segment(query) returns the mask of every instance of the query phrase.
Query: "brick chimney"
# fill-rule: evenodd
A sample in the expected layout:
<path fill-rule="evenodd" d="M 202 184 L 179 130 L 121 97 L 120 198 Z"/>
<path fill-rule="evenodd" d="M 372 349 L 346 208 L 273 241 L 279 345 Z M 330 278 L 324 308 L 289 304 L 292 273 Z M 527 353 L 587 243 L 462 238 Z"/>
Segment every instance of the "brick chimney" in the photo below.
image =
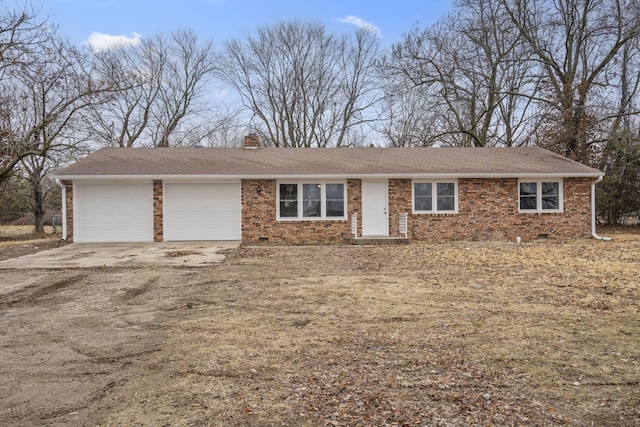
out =
<path fill-rule="evenodd" d="M 260 140 L 257 134 L 249 134 L 244 137 L 244 144 L 243 148 L 246 149 L 258 149 L 260 146 Z"/>

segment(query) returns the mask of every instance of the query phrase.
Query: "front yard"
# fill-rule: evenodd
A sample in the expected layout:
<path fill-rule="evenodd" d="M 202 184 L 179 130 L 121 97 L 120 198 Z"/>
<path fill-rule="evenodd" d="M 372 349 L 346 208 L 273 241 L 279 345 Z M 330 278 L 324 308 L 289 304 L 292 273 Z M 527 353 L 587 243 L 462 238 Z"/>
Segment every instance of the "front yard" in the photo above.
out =
<path fill-rule="evenodd" d="M 514 425 L 640 426 L 640 235 L 618 234 L 612 243 L 592 240 L 516 242 L 453 242 L 448 244 L 393 246 L 242 247 L 230 252 L 225 263 L 212 268 L 170 268 L 55 270 L 7 270 L 0 272 L 0 425 L 335 425 L 461 426 Z"/>

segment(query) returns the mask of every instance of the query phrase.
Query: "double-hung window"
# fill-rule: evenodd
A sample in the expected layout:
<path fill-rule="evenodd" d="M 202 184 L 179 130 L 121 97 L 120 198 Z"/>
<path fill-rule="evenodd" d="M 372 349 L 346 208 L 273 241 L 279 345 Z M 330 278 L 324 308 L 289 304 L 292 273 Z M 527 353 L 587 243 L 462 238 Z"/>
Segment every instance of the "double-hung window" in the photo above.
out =
<path fill-rule="evenodd" d="M 413 181 L 413 213 L 456 213 L 458 208 L 457 197 L 457 181 Z"/>
<path fill-rule="evenodd" d="M 280 184 L 278 193 L 279 197 L 279 218 L 294 218 L 298 216 L 298 188 L 297 184 Z"/>
<path fill-rule="evenodd" d="M 562 181 L 542 180 L 519 180 L 519 210 L 522 212 L 560 212 L 563 210 Z"/>
<path fill-rule="evenodd" d="M 286 183 L 282 182 L 278 184 L 278 211 L 277 215 L 279 219 L 346 219 L 345 205 L 346 195 L 346 184 L 343 182 L 310 182 Z"/>

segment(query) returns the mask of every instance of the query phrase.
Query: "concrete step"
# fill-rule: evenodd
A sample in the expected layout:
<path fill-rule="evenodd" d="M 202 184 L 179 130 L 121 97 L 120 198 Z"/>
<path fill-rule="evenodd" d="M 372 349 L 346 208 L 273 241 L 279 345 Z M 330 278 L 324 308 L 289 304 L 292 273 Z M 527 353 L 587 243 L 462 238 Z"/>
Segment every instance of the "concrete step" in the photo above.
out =
<path fill-rule="evenodd" d="M 403 244 L 409 244 L 410 242 L 409 238 L 399 237 L 360 237 L 356 238 L 352 238 L 351 243 L 355 245 L 380 245 Z"/>

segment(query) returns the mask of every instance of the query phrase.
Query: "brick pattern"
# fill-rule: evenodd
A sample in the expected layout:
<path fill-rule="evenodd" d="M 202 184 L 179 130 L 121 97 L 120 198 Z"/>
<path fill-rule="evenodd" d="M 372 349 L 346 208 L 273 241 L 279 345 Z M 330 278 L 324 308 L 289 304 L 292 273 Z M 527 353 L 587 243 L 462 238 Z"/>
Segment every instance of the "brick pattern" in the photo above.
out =
<path fill-rule="evenodd" d="M 296 244 L 341 243 L 346 242 L 351 236 L 351 227 L 350 220 L 276 220 L 276 180 L 242 180 L 242 231 L 243 241 L 251 243 L 265 242 L 279 244 Z M 360 212 L 360 180 L 349 180 L 347 184 L 347 210 L 349 217 L 354 212 Z"/>
<path fill-rule="evenodd" d="M 517 236 L 525 240 L 537 239 L 541 234 L 553 238 L 589 237 L 591 229 L 590 194 L 591 178 L 565 178 L 564 183 L 564 213 L 518 213 L 518 179 L 458 179 L 459 212 L 455 214 L 412 214 L 412 179 L 390 179 L 388 184 L 389 214 L 389 233 L 391 237 L 400 237 L 398 220 L 399 214 L 405 212 L 409 213 L 409 238 L 413 240 L 435 242 L 453 240 L 515 240 Z M 243 240 L 250 243 L 265 242 L 281 244 L 340 243 L 352 237 L 350 218 L 357 212 L 359 220 L 358 235 L 361 235 L 361 180 L 348 180 L 348 221 L 276 221 L 276 180 L 245 180 L 242 184 L 242 210 Z"/>
<path fill-rule="evenodd" d="M 154 242 L 163 242 L 163 181 L 159 180 L 154 180 L 153 183 L 153 230 Z"/>
<path fill-rule="evenodd" d="M 251 149 L 256 149 L 260 147 L 260 140 L 257 134 L 249 134 L 244 137 L 244 148 Z"/>
<path fill-rule="evenodd" d="M 347 180 L 347 196 L 348 200 L 347 204 L 348 224 L 349 238 L 354 237 L 351 233 L 351 219 L 353 214 L 357 214 L 358 220 L 358 226 L 357 235 L 362 236 L 362 189 L 361 180 L 357 179 Z"/>
<path fill-rule="evenodd" d="M 391 237 L 399 237 L 398 214 L 405 212 L 409 213 L 409 238 L 413 240 L 433 242 L 452 240 L 513 240 L 517 237 L 527 240 L 535 239 L 540 235 L 546 235 L 551 238 L 589 237 L 591 230 L 590 192 L 592 180 L 588 178 L 566 178 L 564 182 L 564 213 L 518 213 L 518 179 L 458 179 L 459 214 L 412 214 L 411 179 L 390 179 L 388 183 L 389 217 L 389 233 Z M 295 244 L 344 243 L 351 239 L 351 218 L 353 214 L 358 214 L 358 237 L 362 232 L 362 214 L 361 179 L 348 179 L 347 184 L 347 220 L 303 220 L 277 221 L 276 216 L 276 180 L 242 180 L 242 234 L 244 242 L 253 243 Z M 163 182 L 157 179 L 153 184 L 154 230 L 154 241 L 163 242 Z M 69 181 L 63 181 L 66 192 L 67 240 L 73 242 L 73 184 Z"/>
<path fill-rule="evenodd" d="M 61 181 L 65 188 L 66 196 L 66 211 L 67 233 L 67 242 L 73 242 L 73 186 L 72 181 Z"/>
<path fill-rule="evenodd" d="M 537 239 L 541 234 L 553 238 L 563 238 L 584 237 L 590 235 L 590 190 L 591 180 L 587 178 L 564 178 L 564 213 L 518 213 L 518 179 L 458 179 L 459 203 L 459 214 L 411 214 L 409 220 L 410 238 L 423 241 L 467 240 L 515 240 L 517 236 L 525 240 Z M 409 193 L 409 205 L 405 208 L 411 213 L 410 197 Z"/>
<path fill-rule="evenodd" d="M 404 237 L 404 235 L 401 236 L 399 232 L 399 214 L 403 213 L 407 213 L 411 214 L 412 202 L 411 198 L 412 194 L 411 187 L 412 183 L 411 179 L 391 179 L 388 181 L 389 223 L 389 235 L 392 237 Z M 412 223 L 410 215 L 409 220 L 409 226 Z"/>

